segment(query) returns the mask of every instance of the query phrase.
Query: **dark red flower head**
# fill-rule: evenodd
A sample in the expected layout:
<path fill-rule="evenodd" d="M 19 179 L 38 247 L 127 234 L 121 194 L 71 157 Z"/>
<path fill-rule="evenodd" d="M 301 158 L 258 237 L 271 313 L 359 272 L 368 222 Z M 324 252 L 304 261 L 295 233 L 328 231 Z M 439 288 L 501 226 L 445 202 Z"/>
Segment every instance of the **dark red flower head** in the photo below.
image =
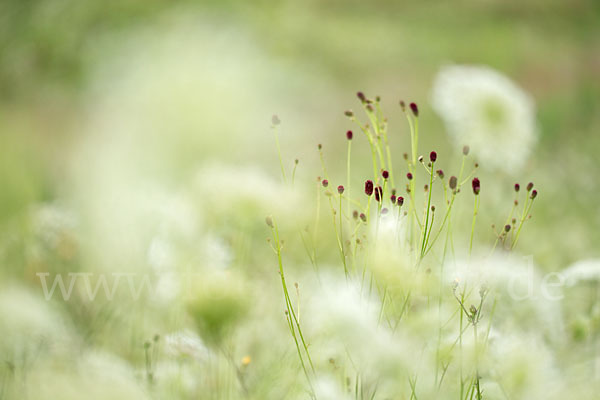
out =
<path fill-rule="evenodd" d="M 534 185 L 533 182 L 529 182 L 526 188 L 528 192 L 532 190 Z"/>
<path fill-rule="evenodd" d="M 437 153 L 435 151 L 431 151 L 430 156 L 430 160 L 432 163 L 436 161 L 437 159 Z"/>
<path fill-rule="evenodd" d="M 327 179 L 323 179 L 322 182 L 322 186 L 324 187 L 328 187 L 329 182 L 328 181 Z"/>
<path fill-rule="evenodd" d="M 410 173 L 406 173 L 408 174 L 406 175 L 408 180 L 412 180 L 413 178 L 413 177 L 412 173 L 408 172 Z"/>
<path fill-rule="evenodd" d="M 472 181 L 472 188 L 475 195 L 478 195 L 480 192 L 480 182 L 479 178 L 475 177 Z"/>
<path fill-rule="evenodd" d="M 365 183 L 365 193 L 367 196 L 371 196 L 373 193 L 374 186 L 373 181 L 369 180 L 368 179 Z"/>
<path fill-rule="evenodd" d="M 339 185 L 337 189 L 337 190 L 340 195 L 343 194 L 344 190 L 344 186 L 343 185 Z"/>
<path fill-rule="evenodd" d="M 360 213 L 360 215 L 359 216 L 362 221 L 365 222 L 367 221 L 366 215 L 364 213 Z"/>
<path fill-rule="evenodd" d="M 396 202 L 396 195 L 391 195 L 390 200 L 392 203 L 393 204 L 397 203 Z"/>
<path fill-rule="evenodd" d="M 520 188 L 520 187 L 519 183 L 515 183 L 514 188 L 515 192 L 519 192 Z"/>
<path fill-rule="evenodd" d="M 359 91 L 358 93 L 357 91 L 357 96 L 359 100 L 363 103 L 367 102 L 366 101 L 366 97 L 363 92 Z"/>
<path fill-rule="evenodd" d="M 536 198 L 538 193 L 537 190 L 534 189 L 531 193 L 531 198 L 532 200 Z"/>
<path fill-rule="evenodd" d="M 441 179 L 445 178 L 444 177 L 444 173 L 442 169 L 440 169 L 436 171 L 437 174 L 440 178 Z"/>
<path fill-rule="evenodd" d="M 388 179 L 389 177 L 389 172 L 387 170 L 383 170 L 382 172 L 382 176 L 384 179 Z"/>
<path fill-rule="evenodd" d="M 410 102 L 410 107 L 415 117 L 418 117 L 419 112 L 418 107 L 416 103 L 412 102 L 411 104 Z"/>
<path fill-rule="evenodd" d="M 381 186 L 377 186 L 375 189 L 375 200 L 379 202 L 382 199 L 383 195 L 383 191 Z"/>
<path fill-rule="evenodd" d="M 353 134 L 352 130 L 349 130 L 346 132 L 346 136 L 348 140 L 352 140 L 353 136 Z"/>
<path fill-rule="evenodd" d="M 401 196 L 400 195 L 397 199 L 396 203 L 398 206 L 402 206 L 404 202 L 404 198 Z"/>

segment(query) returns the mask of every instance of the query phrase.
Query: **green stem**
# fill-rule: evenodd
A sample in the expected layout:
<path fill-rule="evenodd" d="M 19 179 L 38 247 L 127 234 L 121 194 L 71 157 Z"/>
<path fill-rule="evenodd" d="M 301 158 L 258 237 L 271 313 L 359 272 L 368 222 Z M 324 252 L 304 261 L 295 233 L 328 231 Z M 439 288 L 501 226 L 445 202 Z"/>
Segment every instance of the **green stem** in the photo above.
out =
<path fill-rule="evenodd" d="M 277 225 L 273 219 L 272 230 L 276 247 L 276 250 L 281 281 L 288 314 L 287 317 L 291 332 L 296 345 L 301 364 L 310 385 L 310 378 L 303 359 L 300 349 L 300 345 L 297 339 L 295 330 L 297 329 L 305 354 L 314 373 L 314 367 L 301 328 L 292 304 L 289 294 L 285 278 L 282 260 L 281 247 Z M 294 323 L 296 328 L 294 330 Z"/>
<path fill-rule="evenodd" d="M 344 266 L 344 271 L 347 277 L 348 271 L 346 263 L 346 258 L 344 248 L 343 236 L 342 207 L 342 194 L 339 195 L 340 200 L 339 205 L 340 203 L 339 210 L 339 228 L 340 234 L 339 232 L 340 238 L 339 237 L 340 244 L 340 248 L 343 262 Z"/>
<path fill-rule="evenodd" d="M 351 140 L 348 140 L 347 161 L 347 182 L 346 187 L 347 207 L 347 217 L 350 218 L 350 200 L 349 202 L 350 196 L 350 182 L 351 176 L 350 172 L 351 168 Z"/>
<path fill-rule="evenodd" d="M 425 220 L 423 226 L 423 237 L 421 249 L 421 258 L 423 257 L 426 246 L 427 234 L 429 222 L 429 215 L 431 204 L 432 191 L 432 187 L 434 171 L 434 163 L 432 162 L 430 173 L 430 182 L 428 192 L 428 200 Z"/>
<path fill-rule="evenodd" d="M 522 228 L 531 208 L 533 204 L 533 199 L 530 203 L 529 200 L 529 195 L 528 195 L 524 208 L 524 209 L 515 238 L 511 246 L 511 251 L 515 247 L 519 239 Z"/>
<path fill-rule="evenodd" d="M 287 181 L 281 153 L 279 141 L 277 128 L 273 127 L 275 138 L 276 145 L 279 159 L 282 175 L 284 181 L 287 185 Z"/>
<path fill-rule="evenodd" d="M 473 217 L 471 231 L 469 249 L 469 256 L 471 255 L 475 226 L 479 203 L 479 195 L 475 195 L 475 199 Z"/>

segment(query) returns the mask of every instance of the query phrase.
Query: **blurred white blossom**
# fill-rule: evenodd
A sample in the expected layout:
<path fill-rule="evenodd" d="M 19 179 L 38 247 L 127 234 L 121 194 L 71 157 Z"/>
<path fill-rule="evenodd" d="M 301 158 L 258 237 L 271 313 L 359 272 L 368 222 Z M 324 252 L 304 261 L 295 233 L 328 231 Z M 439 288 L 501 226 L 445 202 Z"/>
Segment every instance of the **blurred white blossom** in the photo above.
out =
<path fill-rule="evenodd" d="M 600 281 L 600 259 L 589 259 L 585 260 L 580 260 L 573 264 L 565 270 L 560 273 L 565 279 L 567 285 L 571 286 L 581 281 Z"/>
<path fill-rule="evenodd" d="M 0 352 L 2 359 L 8 363 L 25 363 L 31 358 L 39 357 L 43 350 L 63 350 L 69 343 L 73 345 L 74 341 L 69 328 L 59 312 L 53 307 L 51 303 L 45 302 L 41 294 L 37 295 L 32 291 L 20 286 L 2 286 L 0 290 L 0 327 L 2 327 L 2 335 L 0 335 Z"/>
<path fill-rule="evenodd" d="M 468 144 L 472 151 L 484 166 L 503 170 L 510 173 L 517 171 L 522 167 L 537 140 L 534 103 L 530 96 L 517 86 L 507 77 L 488 67 L 480 66 L 463 66 L 453 65 L 442 68 L 435 79 L 432 95 L 432 104 L 434 109 L 440 116 L 446 125 L 448 131 L 458 149 Z"/>
<path fill-rule="evenodd" d="M 179 357 L 188 357 L 199 360 L 207 358 L 209 352 L 200 337 L 190 330 L 181 331 L 169 334 L 165 338 L 166 351 L 168 355 Z"/>

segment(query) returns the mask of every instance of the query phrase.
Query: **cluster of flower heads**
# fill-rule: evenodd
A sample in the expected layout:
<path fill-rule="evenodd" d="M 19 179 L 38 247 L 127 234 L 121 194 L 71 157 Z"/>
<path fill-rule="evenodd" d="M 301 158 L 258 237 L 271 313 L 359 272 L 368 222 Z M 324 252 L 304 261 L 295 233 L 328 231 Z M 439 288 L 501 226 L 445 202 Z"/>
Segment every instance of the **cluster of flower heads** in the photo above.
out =
<path fill-rule="evenodd" d="M 318 147 L 323 175 L 317 178 L 320 200 L 322 192 L 329 201 L 336 241 L 330 242 L 340 257 L 347 285 L 358 285 L 358 292 L 373 300 L 380 310 L 376 320 L 376 331 L 380 331 L 392 348 L 403 348 L 407 337 L 395 338 L 395 329 L 411 330 L 410 324 L 423 317 L 418 313 L 410 317 L 404 314 L 418 299 L 411 297 L 413 290 L 428 298 L 427 309 L 431 298 L 437 298 L 433 303 L 439 304 L 439 313 L 445 315 L 448 310 L 445 300 L 451 300 L 450 309 L 458 304 L 461 325 L 457 332 L 450 330 L 446 334 L 463 336 L 464 324 L 470 324 L 477 331 L 477 325 L 486 315 L 486 299 L 490 292 L 485 284 L 465 281 L 450 286 L 438 264 L 447 264 L 450 252 L 456 258 L 452 236 L 454 227 L 451 223 L 456 198 L 463 187 L 470 187 L 474 201 L 469 204 L 473 209 L 468 252 L 456 251 L 463 256 L 471 257 L 482 186 L 481 178 L 476 175 L 479 165 L 476 161 L 470 173 L 464 169 L 472 147 L 462 144 L 461 171 L 455 175 L 447 174 L 439 167 L 440 157 L 436 149 L 420 156 L 418 147 L 420 110 L 416 103 L 400 101 L 399 105 L 410 126 L 410 151 L 403 154 L 405 168 L 402 178 L 406 193 L 398 193 L 398 164 L 394 170 L 392 146 L 388 140 L 388 120 L 382 114 L 379 95 L 370 100 L 363 92 L 356 93 L 368 121 L 363 122 L 353 110 L 343 112 L 363 135 L 371 152 L 372 175 L 361 181 L 361 191 L 353 189 L 351 171 L 351 149 L 356 136 L 352 130 L 344 130 L 347 143 L 346 185 L 333 185 L 325 164 L 321 143 Z M 277 225 L 269 218 L 267 222 L 273 233 L 272 246 L 278 258 L 280 275 L 286 304 L 285 316 L 304 372 L 309 382 L 314 382 L 316 369 L 313 363 L 318 345 L 310 344 L 311 340 L 303 331 L 298 314 L 287 287 L 281 253 L 282 248 Z M 515 214 L 518 204 L 520 185 L 514 184 L 516 195 L 513 209 L 497 236 L 490 255 L 499 243 L 506 250 L 512 250 L 517 243 L 524 223 L 530 216 L 530 210 L 537 193 L 531 182 L 526 186 L 527 194 L 520 218 Z M 476 360 L 471 372 L 470 384 L 461 376 L 461 391 L 468 387 L 467 397 L 482 399 L 482 393 L 488 390 L 487 381 L 480 382 L 479 364 Z M 301 233 L 305 249 L 317 273 L 319 269 L 317 261 L 318 243 L 327 243 L 325 238 L 318 237 L 316 226 L 311 236 L 308 228 Z M 335 331 L 342 341 L 348 338 L 347 330 L 360 330 L 361 326 L 354 326 L 345 320 L 340 322 L 345 332 Z M 326 338 L 320 338 L 322 350 L 336 352 L 338 346 Z M 346 352 L 352 359 L 362 352 L 354 348 L 355 338 L 351 338 Z M 447 370 L 451 361 L 437 360 L 435 369 Z M 425 294 L 430 288 L 427 279 L 434 279 L 440 290 Z M 369 378 L 356 376 L 355 385 L 369 385 Z M 417 194 L 416 185 L 424 176 L 423 193 Z M 410 385 L 411 398 L 417 397 L 414 385 Z M 457 320 L 457 313 L 446 315 L 449 320 Z M 451 339 L 446 345 L 454 348 L 457 339 Z M 432 323 L 433 331 L 447 330 Z M 454 362 L 452 369 L 456 379 L 458 368 Z M 441 211 L 441 217 L 436 218 L 436 204 Z M 365 365 L 358 365 L 358 371 L 365 372 L 359 368 L 370 365 L 368 358 Z M 478 352 L 476 342 L 469 352 Z M 420 388 L 419 393 L 427 397 L 427 392 Z M 331 357 L 331 363 L 337 365 L 337 360 Z M 375 381 L 383 375 L 374 374 Z M 328 316 L 329 323 L 337 318 Z M 319 220 L 319 207 L 317 207 L 317 224 Z M 395 388 L 390 394 L 399 395 Z M 434 277 L 422 276 L 423 272 Z M 484 379 L 491 380 L 488 373 Z M 425 263 L 427 268 L 418 268 Z M 308 321 L 307 326 L 315 325 Z"/>
<path fill-rule="evenodd" d="M 522 105 L 527 103 L 526 95 L 520 92 L 513 86 L 509 88 L 508 80 L 489 70 L 470 67 L 449 67 L 440 73 L 436 87 L 434 99 L 434 108 L 445 117 L 442 106 L 444 95 L 448 95 L 445 87 L 440 87 L 440 82 L 447 80 L 445 73 L 450 75 L 473 70 L 477 75 L 474 84 L 468 87 L 483 90 L 489 90 L 491 98 L 495 95 L 503 97 L 496 92 L 510 92 L 516 96 L 516 101 Z M 361 130 L 366 133 L 372 146 L 384 136 L 385 146 L 388 146 L 387 139 L 385 131 L 387 127 L 387 119 L 381 117 L 379 107 L 380 97 L 376 96 L 374 100 L 367 97 L 363 92 L 359 91 L 357 95 L 365 110 L 373 126 L 371 127 L 367 124 L 360 126 Z M 365 195 L 370 196 L 374 195 L 376 202 L 383 202 L 385 185 L 376 184 L 373 180 L 369 179 L 365 181 Z M 406 190 L 409 194 L 414 188 L 411 183 L 415 177 L 414 163 L 414 149 L 413 151 L 413 168 L 410 168 L 411 164 L 410 156 L 406 153 L 403 155 L 409 166 L 409 170 L 405 175 L 409 182 L 406 186 Z M 405 114 L 408 108 L 416 121 L 419 116 L 419 108 L 416 103 L 410 102 L 407 107 L 406 103 L 402 99 L 399 103 L 402 110 Z M 459 178 L 453 175 L 449 177 L 447 187 L 454 193 L 460 191 Z M 397 196 L 396 189 L 391 189 L 390 201 L 393 205 L 397 204 L 401 207 L 404 203 L 404 197 Z M 478 197 L 481 190 L 481 181 L 477 176 L 471 179 L 472 192 Z M 488 146 L 487 152 L 481 149 L 480 140 L 473 140 L 476 144 L 475 149 L 478 156 L 485 155 L 491 150 L 495 151 L 497 146 Z M 438 157 L 436 151 L 431 151 L 429 155 L 429 162 L 426 168 L 432 168 Z M 391 173 L 386 169 L 381 167 L 380 176 L 386 184 Z M 442 169 L 433 170 L 429 172 L 440 179 L 444 179 L 445 175 Z M 357 122 L 355 113 L 351 110 L 347 110 L 343 113 L 353 121 Z M 463 156 L 469 155 L 472 146 L 462 145 L 462 152 Z M 524 161 L 524 156 L 515 161 L 511 159 L 512 167 L 507 167 L 507 171 Z M 346 137 L 348 141 L 352 141 L 354 137 L 353 130 L 346 130 Z M 460 140 L 467 139 L 473 139 L 470 135 L 455 137 Z M 537 190 L 533 190 L 530 197 L 533 201 L 537 195 Z M 424 164 L 424 156 L 419 156 L 417 160 L 420 164 Z M 329 181 L 325 178 L 322 183 L 324 187 L 328 187 Z M 367 131 L 373 127 L 373 137 L 369 137 Z M 343 186 L 338 186 L 338 193 L 343 194 Z M 429 190 L 429 184 L 424 184 L 425 191 Z M 449 122 L 449 128 L 452 134 L 453 125 Z M 494 79 L 500 87 L 493 86 Z M 383 208 L 381 213 L 385 214 L 388 210 Z M 492 159 L 491 166 L 496 167 L 495 163 Z M 479 163 L 475 162 L 475 168 L 479 168 Z M 381 165 L 385 168 L 385 163 L 382 159 Z M 530 116 L 530 126 L 534 117 Z M 528 192 L 531 191 L 531 183 L 528 187 Z M 471 118 L 477 118 L 477 115 L 471 115 Z M 525 142 L 533 140 L 525 138 Z M 319 143 L 319 151 L 323 147 Z M 534 128 L 528 133 L 533 134 Z M 391 167 L 391 160 L 387 161 Z M 491 138 L 482 138 L 486 141 Z M 471 94 L 467 90 L 467 96 Z M 411 136 L 412 141 L 416 139 Z M 502 162 L 504 166 L 508 163 Z M 516 184 L 515 189 L 520 185 Z M 501 87 L 502 83 L 506 87 Z"/>

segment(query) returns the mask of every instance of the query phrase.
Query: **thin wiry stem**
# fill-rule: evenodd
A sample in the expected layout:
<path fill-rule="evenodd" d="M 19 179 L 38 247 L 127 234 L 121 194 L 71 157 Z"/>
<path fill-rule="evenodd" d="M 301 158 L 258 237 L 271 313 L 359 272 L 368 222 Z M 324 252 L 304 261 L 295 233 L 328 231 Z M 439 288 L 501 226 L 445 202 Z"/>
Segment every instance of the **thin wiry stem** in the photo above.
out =
<path fill-rule="evenodd" d="M 470 239 L 469 246 L 469 256 L 471 255 L 472 251 L 472 247 L 474 234 L 476 219 L 478 211 L 479 203 L 479 195 L 475 195 L 475 199 L 473 217 L 472 222 Z"/>
<path fill-rule="evenodd" d="M 313 372 L 314 372 L 314 366 L 305 340 L 296 314 L 290 298 L 286 282 L 283 266 L 281 250 L 281 243 L 277 226 L 274 220 L 272 220 L 272 230 L 278 262 L 280 276 L 286 304 L 287 318 L 289 327 L 296 346 L 301 364 L 310 385 L 310 377 L 306 368 L 296 333 L 297 332 L 305 352 L 306 357 Z"/>
<path fill-rule="evenodd" d="M 273 128 L 278 155 L 281 169 L 282 177 L 285 184 L 287 184 L 287 180 L 284 166 L 282 158 L 280 146 L 279 142 L 278 131 L 276 126 L 273 126 Z"/>

